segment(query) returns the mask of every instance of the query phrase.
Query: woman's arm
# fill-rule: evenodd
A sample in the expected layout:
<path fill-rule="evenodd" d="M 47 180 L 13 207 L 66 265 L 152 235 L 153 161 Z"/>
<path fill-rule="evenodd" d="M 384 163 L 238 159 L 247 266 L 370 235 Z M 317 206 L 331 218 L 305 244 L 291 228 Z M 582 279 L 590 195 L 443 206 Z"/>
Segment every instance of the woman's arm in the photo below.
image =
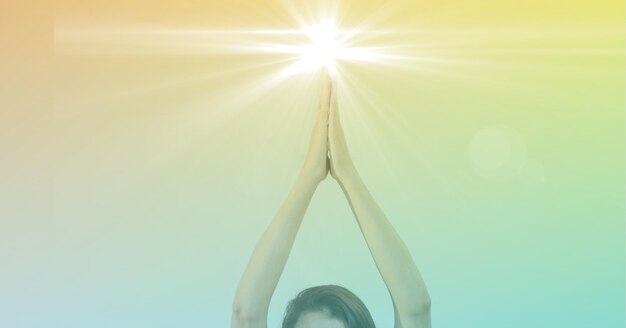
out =
<path fill-rule="evenodd" d="M 338 182 L 347 198 L 378 269 L 391 295 L 395 312 L 396 327 L 409 328 L 431 328 L 430 311 L 430 298 L 423 280 L 407 248 L 368 190 L 356 169 L 351 159 L 340 122 L 337 102 L 335 82 L 331 94 L 331 105 L 329 119 L 329 140 L 331 169 L 331 174 Z"/>
<path fill-rule="evenodd" d="M 260 239 L 251 257 L 239 284 L 233 304 L 232 320 L 231 327 L 236 328 L 248 327 L 253 328 L 267 327 L 267 314 L 271 298 L 282 273 L 301 223 L 307 208 L 318 184 L 327 176 L 329 167 L 327 138 L 330 95 L 330 78 L 324 76 L 321 100 L 317 112 L 316 121 L 312 133 L 307 156 L 303 168 L 285 201 Z"/>

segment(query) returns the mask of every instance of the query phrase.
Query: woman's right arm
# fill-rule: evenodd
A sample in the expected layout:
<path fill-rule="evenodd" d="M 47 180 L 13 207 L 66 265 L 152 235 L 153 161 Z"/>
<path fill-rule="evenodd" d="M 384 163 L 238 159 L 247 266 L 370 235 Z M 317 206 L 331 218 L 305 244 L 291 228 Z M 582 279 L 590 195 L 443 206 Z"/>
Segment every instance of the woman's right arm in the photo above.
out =
<path fill-rule="evenodd" d="M 267 314 L 271 298 L 282 273 L 306 210 L 318 183 L 304 175 L 300 175 L 284 203 L 260 239 L 251 257 L 239 284 L 233 304 L 232 321 L 232 327 L 241 328 L 245 327 L 254 328 L 267 327 Z"/>
<path fill-rule="evenodd" d="M 238 286 L 233 304 L 231 328 L 267 328 L 267 316 L 271 298 L 282 273 L 301 223 L 311 199 L 319 183 L 326 178 L 328 171 L 328 147 L 327 143 L 328 115 L 330 99 L 330 80 L 326 75 L 323 82 L 322 95 L 305 162 L 300 174 L 283 204 L 257 244 Z"/>

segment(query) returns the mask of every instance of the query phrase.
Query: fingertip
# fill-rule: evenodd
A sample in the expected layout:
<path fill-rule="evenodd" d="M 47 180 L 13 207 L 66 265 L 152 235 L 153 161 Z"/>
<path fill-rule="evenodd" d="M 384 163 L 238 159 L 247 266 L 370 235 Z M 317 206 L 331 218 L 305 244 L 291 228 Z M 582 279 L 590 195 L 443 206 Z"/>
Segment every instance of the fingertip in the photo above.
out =
<path fill-rule="evenodd" d="M 321 73 L 322 81 L 325 83 L 329 83 L 327 82 L 331 80 L 331 75 L 328 69 L 329 68 L 323 68 L 321 69 Z"/>
<path fill-rule="evenodd" d="M 331 107 L 334 105 L 336 105 L 337 99 L 337 82 L 335 79 L 331 79 L 330 86 L 330 103 Z"/>

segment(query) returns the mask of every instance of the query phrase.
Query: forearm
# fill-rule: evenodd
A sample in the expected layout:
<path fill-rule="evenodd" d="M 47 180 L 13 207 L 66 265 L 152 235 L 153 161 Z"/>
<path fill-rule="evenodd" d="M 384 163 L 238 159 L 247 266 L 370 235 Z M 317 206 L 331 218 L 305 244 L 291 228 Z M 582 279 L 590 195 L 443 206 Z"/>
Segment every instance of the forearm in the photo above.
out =
<path fill-rule="evenodd" d="M 430 304 L 430 299 L 424 282 L 407 248 L 394 228 L 388 220 L 368 190 L 363 181 L 353 167 L 338 180 L 346 196 L 379 271 L 393 299 L 394 304 L 400 313 L 411 315 L 420 315 L 422 311 L 427 311 Z"/>
<path fill-rule="evenodd" d="M 240 282 L 233 306 L 234 314 L 246 317 L 252 317 L 265 316 L 273 293 L 282 273 L 308 205 L 319 182 L 304 174 L 300 174 L 283 204 L 258 242 Z"/>

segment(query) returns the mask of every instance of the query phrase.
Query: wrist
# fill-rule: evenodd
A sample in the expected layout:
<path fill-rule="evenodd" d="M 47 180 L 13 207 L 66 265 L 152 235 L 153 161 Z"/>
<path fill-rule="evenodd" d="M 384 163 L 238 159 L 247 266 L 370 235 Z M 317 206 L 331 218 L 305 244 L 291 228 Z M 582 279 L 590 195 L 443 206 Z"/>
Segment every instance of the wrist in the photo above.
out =
<path fill-rule="evenodd" d="M 360 176 L 358 172 L 354 166 L 349 166 L 349 167 L 338 170 L 336 170 L 334 175 L 335 179 L 344 184 L 349 183 L 356 182 L 360 180 Z"/>
<path fill-rule="evenodd" d="M 305 168 L 303 168 L 300 172 L 297 178 L 297 182 L 308 186 L 317 187 L 322 180 L 324 180 L 324 177 L 321 177 L 320 174 L 316 174 L 315 171 L 312 171 Z"/>

